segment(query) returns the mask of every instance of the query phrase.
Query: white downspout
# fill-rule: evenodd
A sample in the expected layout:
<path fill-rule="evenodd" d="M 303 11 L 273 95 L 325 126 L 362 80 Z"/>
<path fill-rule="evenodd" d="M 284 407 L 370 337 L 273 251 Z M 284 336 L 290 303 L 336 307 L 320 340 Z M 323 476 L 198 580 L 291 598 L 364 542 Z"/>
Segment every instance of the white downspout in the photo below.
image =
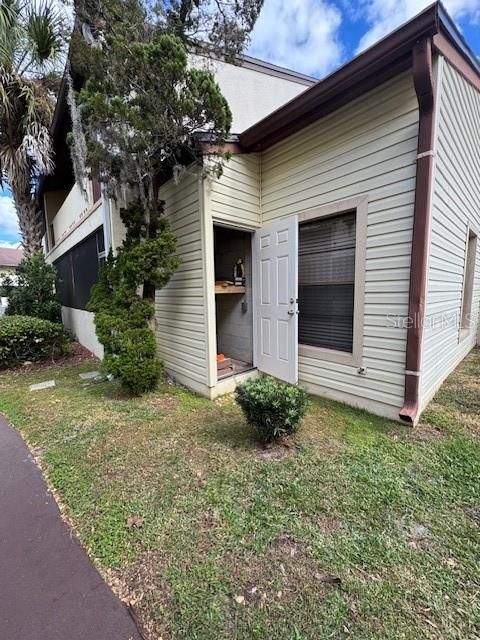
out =
<path fill-rule="evenodd" d="M 104 237 L 105 251 L 107 255 L 112 248 L 112 227 L 111 222 L 110 201 L 104 185 L 102 184 L 101 190 L 102 198 L 103 229 L 104 233 Z"/>

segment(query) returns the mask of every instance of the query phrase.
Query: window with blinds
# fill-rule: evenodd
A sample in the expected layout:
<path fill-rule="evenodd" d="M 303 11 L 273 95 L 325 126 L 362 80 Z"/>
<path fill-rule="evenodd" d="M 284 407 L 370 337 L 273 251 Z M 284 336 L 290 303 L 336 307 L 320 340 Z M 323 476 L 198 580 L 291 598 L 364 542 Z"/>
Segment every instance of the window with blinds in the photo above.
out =
<path fill-rule="evenodd" d="M 352 211 L 329 217 L 321 218 L 301 224 L 299 230 L 299 323 L 298 327 L 300 344 L 352 353 L 353 349 L 353 329 L 355 274 L 356 212 Z"/>

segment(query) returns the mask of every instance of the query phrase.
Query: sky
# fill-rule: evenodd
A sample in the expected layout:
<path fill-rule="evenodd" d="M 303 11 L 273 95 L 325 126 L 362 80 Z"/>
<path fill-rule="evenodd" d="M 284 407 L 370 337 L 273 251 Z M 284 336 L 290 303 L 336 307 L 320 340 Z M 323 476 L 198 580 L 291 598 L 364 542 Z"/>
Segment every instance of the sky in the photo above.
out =
<path fill-rule="evenodd" d="M 253 31 L 248 53 L 253 56 L 315 77 L 320 79 L 346 62 L 432 3 L 426 0 L 265 0 L 261 13 Z M 444 4 L 476 55 L 480 56 L 480 0 L 444 0 Z M 19 238 L 16 216 L 10 192 L 0 190 L 0 246 L 18 246 Z"/>

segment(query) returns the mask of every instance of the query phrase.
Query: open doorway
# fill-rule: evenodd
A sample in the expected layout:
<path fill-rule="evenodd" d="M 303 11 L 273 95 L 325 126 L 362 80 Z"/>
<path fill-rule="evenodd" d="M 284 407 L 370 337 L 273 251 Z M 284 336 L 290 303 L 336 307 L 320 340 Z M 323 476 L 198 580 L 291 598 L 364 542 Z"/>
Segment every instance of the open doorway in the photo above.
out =
<path fill-rule="evenodd" d="M 252 233 L 214 225 L 215 294 L 217 357 L 217 376 L 219 380 L 253 369 L 253 334 L 252 261 Z"/>

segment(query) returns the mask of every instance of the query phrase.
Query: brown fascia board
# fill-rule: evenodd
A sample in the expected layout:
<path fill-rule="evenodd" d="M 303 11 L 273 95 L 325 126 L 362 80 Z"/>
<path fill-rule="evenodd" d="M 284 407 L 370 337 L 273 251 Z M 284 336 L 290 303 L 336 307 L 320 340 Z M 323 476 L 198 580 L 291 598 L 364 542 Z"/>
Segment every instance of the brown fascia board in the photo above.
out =
<path fill-rule="evenodd" d="M 467 60 L 465 56 L 461 54 L 456 46 L 452 43 L 450 38 L 445 33 L 437 33 L 433 39 L 433 46 L 436 52 L 445 57 L 452 66 L 476 89 L 480 92 L 480 70 L 477 72 L 475 66 Z"/>
<path fill-rule="evenodd" d="M 410 21 L 321 81 L 239 135 L 240 144 L 247 151 L 263 150 L 303 128 L 313 122 L 412 66 L 412 48 L 421 39 L 432 36 L 439 31 L 439 3 L 435 3 Z"/>

